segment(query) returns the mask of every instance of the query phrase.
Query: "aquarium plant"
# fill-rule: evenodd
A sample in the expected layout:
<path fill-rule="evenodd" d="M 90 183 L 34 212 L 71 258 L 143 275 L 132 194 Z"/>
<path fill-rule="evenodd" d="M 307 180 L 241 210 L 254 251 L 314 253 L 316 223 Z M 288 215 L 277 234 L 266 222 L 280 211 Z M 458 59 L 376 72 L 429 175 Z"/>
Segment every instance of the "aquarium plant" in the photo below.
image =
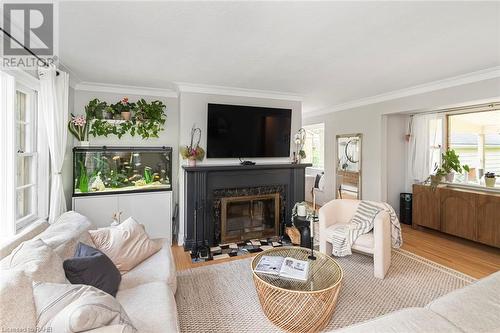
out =
<path fill-rule="evenodd" d="M 144 169 L 144 173 L 143 177 L 147 185 L 153 182 L 153 173 L 151 168 L 149 167 L 145 167 Z"/>
<path fill-rule="evenodd" d="M 89 186 L 88 178 L 87 174 L 87 170 L 83 162 L 81 161 L 79 161 L 79 172 L 78 185 L 80 192 L 84 193 L 88 192 Z"/>

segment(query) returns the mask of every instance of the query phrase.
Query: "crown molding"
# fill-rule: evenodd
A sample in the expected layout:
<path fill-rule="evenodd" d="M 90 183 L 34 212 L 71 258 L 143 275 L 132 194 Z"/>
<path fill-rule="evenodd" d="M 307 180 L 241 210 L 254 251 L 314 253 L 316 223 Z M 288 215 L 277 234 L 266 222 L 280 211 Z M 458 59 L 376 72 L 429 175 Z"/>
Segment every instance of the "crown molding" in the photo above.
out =
<path fill-rule="evenodd" d="M 500 66 L 494 67 L 461 75 L 448 78 L 394 91 L 360 99 L 317 110 L 302 113 L 304 118 L 317 116 L 340 111 L 351 109 L 358 107 L 369 105 L 406 97 L 434 91 L 486 80 L 500 77 Z"/>
<path fill-rule="evenodd" d="M 244 88 L 210 85 L 181 82 L 174 82 L 176 85 L 180 93 L 187 92 L 192 93 L 211 94 L 235 96 L 274 99 L 296 101 L 303 101 L 303 96 L 294 93 L 265 90 L 261 90 Z"/>
<path fill-rule="evenodd" d="M 119 85 L 115 84 L 110 84 L 91 82 L 80 82 L 76 84 L 74 89 L 78 91 L 88 91 L 101 92 L 123 94 L 129 94 L 149 96 L 153 96 L 170 97 L 177 98 L 178 94 L 175 90 L 146 87 L 136 86 Z"/>

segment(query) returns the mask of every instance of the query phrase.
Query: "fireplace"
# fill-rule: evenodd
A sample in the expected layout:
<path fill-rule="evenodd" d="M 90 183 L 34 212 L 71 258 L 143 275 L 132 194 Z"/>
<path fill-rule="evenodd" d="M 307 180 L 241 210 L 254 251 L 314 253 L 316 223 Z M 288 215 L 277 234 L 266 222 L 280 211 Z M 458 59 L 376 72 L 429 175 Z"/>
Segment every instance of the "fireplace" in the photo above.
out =
<path fill-rule="evenodd" d="M 260 239 L 275 236 L 279 234 L 280 218 L 280 193 L 270 193 L 272 194 L 242 196 L 234 197 L 225 197 L 221 199 L 221 243 L 237 242 L 252 239 Z"/>

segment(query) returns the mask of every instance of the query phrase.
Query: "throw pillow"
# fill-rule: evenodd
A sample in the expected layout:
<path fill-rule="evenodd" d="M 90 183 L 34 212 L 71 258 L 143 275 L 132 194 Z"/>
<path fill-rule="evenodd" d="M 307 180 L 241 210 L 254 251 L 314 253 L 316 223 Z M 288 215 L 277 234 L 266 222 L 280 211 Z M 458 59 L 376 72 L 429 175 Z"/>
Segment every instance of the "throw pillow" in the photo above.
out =
<path fill-rule="evenodd" d="M 122 273 L 127 272 L 152 255 L 160 250 L 162 246 L 161 242 L 151 240 L 145 231 L 143 226 L 130 217 L 118 226 L 107 227 L 89 231 L 92 239 L 97 248 L 109 257 L 120 271 Z"/>
<path fill-rule="evenodd" d="M 0 332 L 35 332 L 36 322 L 36 313 L 32 287 L 32 280 L 23 271 L 17 270 L 0 270 Z"/>
<path fill-rule="evenodd" d="M 14 249 L 11 254 L 0 261 L 0 269 L 12 269 L 24 271 L 31 279 L 39 281 L 59 283 L 65 283 L 66 281 L 63 266 L 63 261 L 53 249 L 40 239 L 34 239 L 24 242 Z"/>
<path fill-rule="evenodd" d="M 88 232 L 89 229 L 93 228 L 92 223 L 84 216 L 74 211 L 70 211 L 63 214 L 43 232 L 39 236 L 47 245 L 51 246 L 62 259 L 67 259 L 72 257 L 79 242 L 81 242 L 91 246 L 94 246 Z"/>
<path fill-rule="evenodd" d="M 68 333 L 81 332 L 107 326 L 119 324 L 125 325 L 123 332 L 131 333 L 136 331 L 129 318 L 122 307 L 114 297 L 92 286 L 35 282 L 33 288 L 37 317 L 37 328 L 42 331 L 48 331 L 62 333 Z"/>
<path fill-rule="evenodd" d="M 81 284 L 90 285 L 104 291 L 113 296 L 116 296 L 121 279 L 121 274 L 112 261 L 102 252 L 92 247 L 79 242 L 73 258 L 65 260 L 63 265 L 67 279 L 73 284 Z"/>

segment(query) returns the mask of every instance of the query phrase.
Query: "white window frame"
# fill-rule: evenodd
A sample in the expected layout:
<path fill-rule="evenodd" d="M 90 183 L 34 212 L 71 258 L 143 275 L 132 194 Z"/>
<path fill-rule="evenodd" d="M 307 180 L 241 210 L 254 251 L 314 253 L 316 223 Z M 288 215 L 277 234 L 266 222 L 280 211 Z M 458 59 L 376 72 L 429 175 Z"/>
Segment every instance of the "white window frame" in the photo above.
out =
<path fill-rule="evenodd" d="M 303 127 L 306 131 L 306 133 L 308 132 L 308 128 L 321 126 L 323 129 L 323 141 L 321 149 L 323 150 L 323 167 L 315 166 L 309 167 L 306 169 L 319 172 L 323 172 L 325 168 L 325 162 L 326 164 L 325 157 L 325 140 L 326 142 L 325 133 L 326 129 L 324 121 L 319 123 L 316 123 L 304 125 Z M 308 133 L 307 136 L 309 135 Z M 308 153 L 307 151 L 306 154 Z"/>
<path fill-rule="evenodd" d="M 15 101 L 11 106 L 13 109 L 4 117 L 7 122 L 5 125 L 13 129 L 5 131 L 5 142 L 1 145 L 5 145 L 0 152 L 0 158 L 5 161 L 7 174 L 3 175 L 11 178 L 5 182 L 7 197 L 12 197 L 13 200 L 6 200 L 6 202 L 0 202 L 0 210 L 6 212 L 7 220 L 2 223 L 10 224 L 10 226 L 0 224 L 0 228 L 5 228 L 8 232 L 0 232 L 1 235 L 12 236 L 33 222 L 40 220 L 47 220 L 49 211 L 50 167 L 50 158 L 45 126 L 43 119 L 39 114 L 39 102 L 38 93 L 40 89 L 39 80 L 27 73 L 21 70 L 5 70 L 4 73 L 13 77 L 15 82 L 15 88 L 12 96 L 8 96 L 9 99 L 16 100 L 16 92 L 20 91 L 26 94 L 29 100 L 32 120 L 31 126 L 31 151 L 23 153 L 26 156 L 33 156 L 34 160 L 34 166 L 31 177 L 31 183 L 24 186 L 18 186 L 17 182 L 17 158 L 18 154 L 17 133 L 17 114 L 15 108 Z M 16 219 L 17 213 L 17 190 L 28 187 L 33 187 L 37 189 L 32 194 L 32 206 L 33 213 L 18 220 Z"/>
<path fill-rule="evenodd" d="M 15 183 L 15 193 L 17 198 L 18 192 L 27 189 L 33 189 L 31 192 L 31 213 L 15 221 L 16 225 L 16 230 L 20 230 L 38 218 L 38 190 L 39 186 L 38 181 L 38 145 L 38 122 L 37 93 L 36 91 L 16 82 L 16 95 L 18 91 L 22 93 L 26 96 L 26 115 L 27 121 L 22 122 L 25 126 L 26 149 L 29 151 L 22 151 L 16 148 L 19 146 L 17 140 L 19 136 L 17 132 L 18 126 L 21 122 L 19 119 L 15 118 L 16 126 L 16 133 L 14 142 L 16 149 L 16 169 L 18 157 L 31 157 L 30 176 L 30 183 L 22 185 Z M 17 180 L 17 168 L 15 180 Z M 18 208 L 16 206 L 16 213 Z M 17 117 L 17 109 L 16 112 Z"/>

